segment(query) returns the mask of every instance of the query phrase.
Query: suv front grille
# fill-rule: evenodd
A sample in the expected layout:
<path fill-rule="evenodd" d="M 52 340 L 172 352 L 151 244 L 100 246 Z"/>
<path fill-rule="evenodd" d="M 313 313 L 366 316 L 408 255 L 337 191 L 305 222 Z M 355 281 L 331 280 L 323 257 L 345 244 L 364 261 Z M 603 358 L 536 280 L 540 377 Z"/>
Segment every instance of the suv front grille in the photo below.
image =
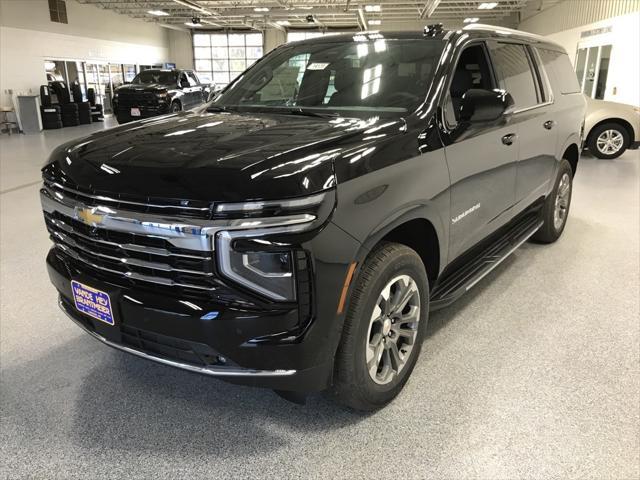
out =
<path fill-rule="evenodd" d="M 46 226 L 57 249 L 70 259 L 98 273 L 99 277 L 112 283 L 123 286 L 143 285 L 156 290 L 160 287 L 167 287 L 174 293 L 189 294 L 201 297 L 215 291 L 214 266 L 212 255 L 206 252 L 176 248 L 164 239 L 148 236 L 114 231 L 90 226 L 57 212 L 45 213 Z"/>
<path fill-rule="evenodd" d="M 129 107 L 154 106 L 158 103 L 156 95 L 152 93 L 146 92 L 136 93 L 130 92 L 125 93 L 119 93 L 118 98 L 118 107 Z"/>

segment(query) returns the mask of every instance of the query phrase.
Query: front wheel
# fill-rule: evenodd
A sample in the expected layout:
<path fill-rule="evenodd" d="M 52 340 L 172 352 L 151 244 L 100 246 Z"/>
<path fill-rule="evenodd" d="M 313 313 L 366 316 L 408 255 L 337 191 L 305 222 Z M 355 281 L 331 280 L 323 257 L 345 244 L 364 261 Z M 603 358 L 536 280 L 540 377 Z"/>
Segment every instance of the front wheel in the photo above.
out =
<path fill-rule="evenodd" d="M 561 235 L 565 227 L 568 217 L 572 193 L 573 171 L 570 164 L 566 159 L 562 159 L 559 168 L 557 177 L 552 191 L 546 199 L 542 211 L 543 226 L 533 235 L 532 240 L 543 243 L 551 243 L 556 241 Z"/>
<path fill-rule="evenodd" d="M 429 286 L 424 264 L 416 252 L 408 247 L 394 243 L 384 243 L 372 251 L 363 265 L 352 294 L 337 355 L 333 391 L 341 403 L 360 411 L 371 411 L 382 407 L 398 395 L 410 376 L 419 355 L 428 317 Z"/>
<path fill-rule="evenodd" d="M 170 111 L 173 113 L 180 112 L 182 109 L 181 104 L 178 102 L 176 101 L 171 104 Z"/>
<path fill-rule="evenodd" d="M 617 123 L 612 122 L 600 125 L 593 129 L 589 136 L 588 143 L 589 151 L 598 158 L 603 159 L 614 159 L 622 155 L 629 145 L 629 135 L 626 129 Z"/>

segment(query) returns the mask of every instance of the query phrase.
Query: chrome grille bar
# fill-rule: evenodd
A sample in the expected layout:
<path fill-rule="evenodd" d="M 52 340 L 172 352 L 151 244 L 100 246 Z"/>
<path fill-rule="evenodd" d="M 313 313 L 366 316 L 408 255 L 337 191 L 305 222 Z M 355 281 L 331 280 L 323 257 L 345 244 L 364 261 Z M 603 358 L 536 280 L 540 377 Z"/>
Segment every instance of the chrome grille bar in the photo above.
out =
<path fill-rule="evenodd" d="M 116 270 L 95 263 L 66 245 L 59 243 L 54 243 L 55 247 L 59 249 L 67 255 L 75 260 L 83 263 L 95 269 L 124 276 L 124 277 L 135 280 L 173 287 L 189 288 L 208 291 L 213 291 L 217 289 L 214 287 L 206 287 L 199 285 L 176 282 L 169 278 L 143 274 L 136 272 Z"/>
<path fill-rule="evenodd" d="M 80 250 L 91 255 L 127 265 L 136 266 L 136 267 L 159 270 L 166 272 L 173 272 L 184 273 L 208 277 L 211 277 L 213 274 L 209 272 L 175 268 L 167 264 L 142 260 L 133 258 L 117 257 L 93 251 L 81 245 L 69 236 L 57 231 L 52 231 L 52 235 L 58 239 L 56 243 L 62 242 L 68 247 L 76 250 Z"/>
<path fill-rule="evenodd" d="M 142 253 L 166 257 L 177 257 L 198 260 L 208 261 L 212 260 L 212 256 L 203 256 L 172 252 L 166 249 L 142 245 L 130 244 L 122 244 L 101 239 L 87 236 L 74 229 L 61 220 L 53 218 L 48 218 L 47 221 L 60 230 L 88 241 L 116 248 Z"/>

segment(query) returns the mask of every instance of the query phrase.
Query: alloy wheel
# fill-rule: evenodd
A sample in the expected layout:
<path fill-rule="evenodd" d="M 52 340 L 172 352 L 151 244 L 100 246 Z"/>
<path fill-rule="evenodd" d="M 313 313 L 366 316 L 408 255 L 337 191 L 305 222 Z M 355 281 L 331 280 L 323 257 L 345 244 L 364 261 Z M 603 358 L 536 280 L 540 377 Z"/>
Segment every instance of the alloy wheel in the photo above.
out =
<path fill-rule="evenodd" d="M 366 367 L 372 380 L 376 383 L 382 385 L 388 384 L 398 376 L 407 363 L 412 353 L 418 332 L 418 325 L 420 318 L 420 294 L 417 283 L 407 274 L 395 277 L 387 283 L 379 295 L 371 316 L 368 332 L 366 350 Z"/>
<path fill-rule="evenodd" d="M 569 173 L 564 173 L 561 178 L 558 187 L 555 201 L 554 218 L 554 226 L 556 230 L 560 230 L 566 220 L 568 212 L 571 190 L 571 179 Z"/>
<path fill-rule="evenodd" d="M 623 146 L 624 142 L 624 138 L 621 132 L 613 129 L 609 129 L 604 131 L 597 137 L 596 144 L 597 148 L 599 152 L 605 155 L 612 155 L 617 153 Z"/>

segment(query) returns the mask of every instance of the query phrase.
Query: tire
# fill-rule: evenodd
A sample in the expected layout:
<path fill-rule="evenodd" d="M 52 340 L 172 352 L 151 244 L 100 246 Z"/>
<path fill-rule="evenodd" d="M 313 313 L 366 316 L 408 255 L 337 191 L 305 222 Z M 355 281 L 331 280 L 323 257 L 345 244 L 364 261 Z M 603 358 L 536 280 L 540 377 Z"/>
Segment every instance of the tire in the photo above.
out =
<path fill-rule="evenodd" d="M 532 240 L 541 243 L 553 243 L 560 237 L 563 232 L 566 225 L 571 203 L 571 198 L 573 187 L 573 171 L 570 164 L 566 159 L 562 159 L 558 170 L 558 174 L 552 191 L 545 200 L 542 210 L 542 218 L 544 223 L 538 231 L 532 236 Z M 559 212 L 558 218 L 556 218 L 556 207 L 559 208 Z M 562 191 L 567 192 L 559 195 L 562 184 Z"/>
<path fill-rule="evenodd" d="M 597 126 L 590 131 L 588 139 L 587 145 L 590 152 L 596 157 L 600 159 L 615 159 L 624 153 L 630 144 L 630 135 L 626 128 L 621 124 L 614 122 L 609 122 Z"/>
<path fill-rule="evenodd" d="M 424 265 L 417 253 L 408 247 L 397 243 L 382 243 L 370 253 L 363 265 L 352 292 L 341 339 L 336 356 L 333 389 L 333 393 L 339 402 L 358 411 L 372 411 L 383 407 L 397 396 L 407 381 L 419 356 L 428 317 L 429 285 Z M 384 315 L 385 306 L 384 295 L 386 289 L 388 299 L 392 300 L 398 291 L 396 287 L 412 285 L 406 292 L 415 289 L 402 312 L 413 312 L 415 321 L 410 323 L 400 322 L 391 323 L 390 317 Z M 393 343 L 397 344 L 396 352 L 408 351 L 400 368 L 392 359 Z M 397 335 L 398 329 L 411 335 Z M 382 348 L 382 356 L 377 354 Z M 380 321 L 373 318 L 384 319 Z"/>
<path fill-rule="evenodd" d="M 179 101 L 173 101 L 170 107 L 170 112 L 173 113 L 179 112 L 182 111 L 182 107 Z"/>

